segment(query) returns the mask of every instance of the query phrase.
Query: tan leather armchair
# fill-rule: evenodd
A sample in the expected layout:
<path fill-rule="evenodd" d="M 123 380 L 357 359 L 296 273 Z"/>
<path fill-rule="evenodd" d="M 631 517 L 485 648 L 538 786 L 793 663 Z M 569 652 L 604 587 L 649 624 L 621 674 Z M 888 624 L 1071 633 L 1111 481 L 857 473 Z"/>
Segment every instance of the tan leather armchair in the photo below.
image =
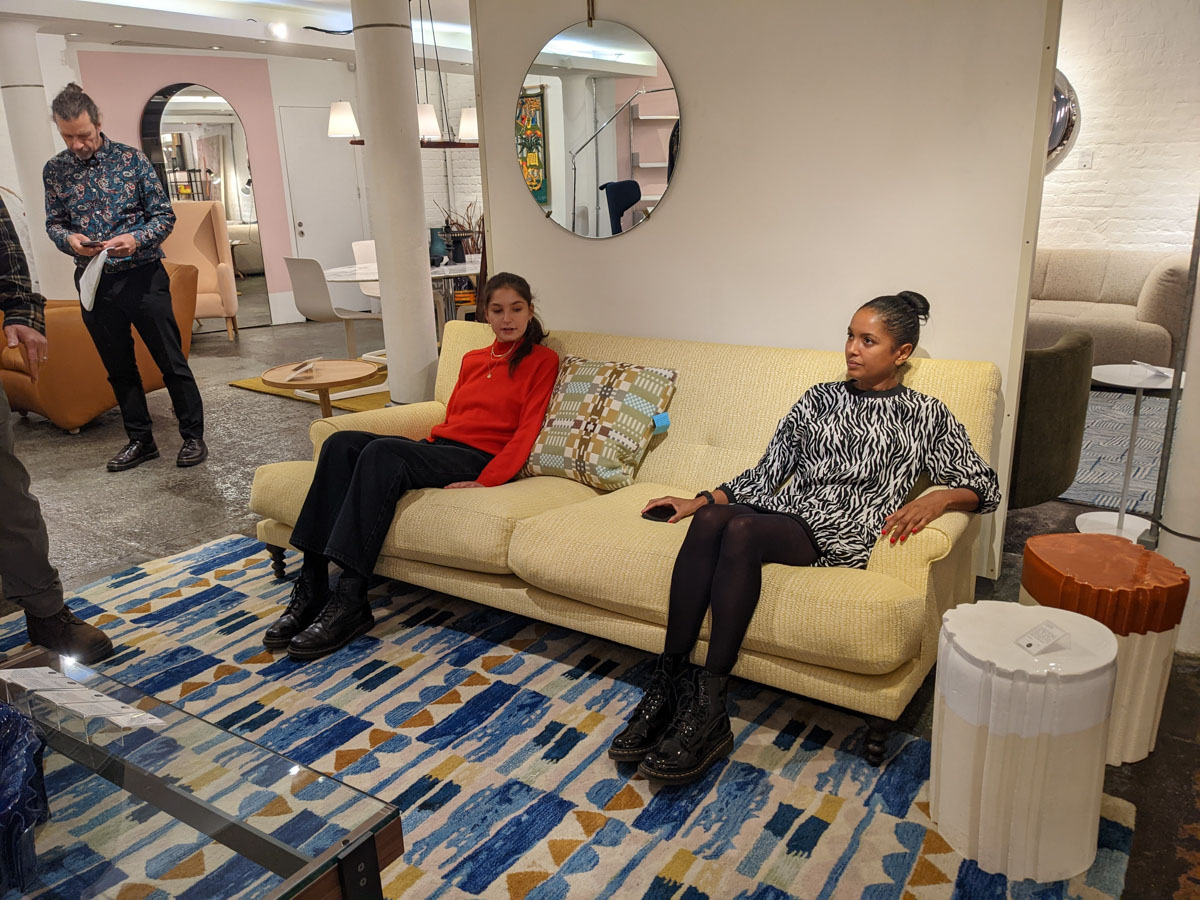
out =
<path fill-rule="evenodd" d="M 224 318 L 230 342 L 234 339 L 238 329 L 237 321 L 238 301 L 234 268 L 223 205 L 218 201 L 176 201 L 172 204 L 176 215 L 175 228 L 161 246 L 166 259 L 177 263 L 194 265 L 198 271 L 195 319 Z"/>
<path fill-rule="evenodd" d="M 0 378 L 12 409 L 23 414 L 33 412 L 46 417 L 59 427 L 72 432 L 116 405 L 116 399 L 107 379 L 107 374 L 83 321 L 78 300 L 49 300 L 46 307 L 46 328 L 49 345 L 49 360 L 41 366 L 37 383 L 31 381 L 27 362 L 21 348 L 0 349 Z M 190 352 L 191 324 L 196 308 L 197 270 L 195 266 L 164 262 L 170 278 L 170 289 L 175 317 L 179 325 L 185 356 Z M 134 339 L 137 364 L 147 394 L 164 386 L 161 373 L 135 329 Z"/>

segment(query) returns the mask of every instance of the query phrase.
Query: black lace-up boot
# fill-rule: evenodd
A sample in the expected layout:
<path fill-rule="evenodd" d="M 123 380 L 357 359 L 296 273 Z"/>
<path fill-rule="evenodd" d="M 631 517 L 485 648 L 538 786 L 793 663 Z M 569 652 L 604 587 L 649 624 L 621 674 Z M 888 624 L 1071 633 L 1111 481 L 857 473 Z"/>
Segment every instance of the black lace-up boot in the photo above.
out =
<path fill-rule="evenodd" d="M 648 778 L 667 783 L 686 784 L 699 779 L 713 762 L 728 754 L 732 750 L 734 741 L 727 709 L 727 689 L 729 676 L 715 674 L 700 668 L 683 686 L 676 715 L 658 746 L 649 752 L 639 765 L 639 773 Z"/>
<path fill-rule="evenodd" d="M 656 746 L 675 715 L 678 699 L 678 682 L 681 671 L 687 666 L 685 654 L 663 654 L 658 657 L 655 668 L 641 700 L 635 708 L 626 726 L 612 741 L 609 751 L 610 758 L 619 761 L 639 761 Z"/>
<path fill-rule="evenodd" d="M 332 595 L 310 626 L 292 638 L 288 646 L 289 657 L 296 660 L 307 660 L 319 658 L 335 651 L 371 629 L 375 622 L 367 596 L 367 578 L 345 571 L 333 590 Z"/>
<path fill-rule="evenodd" d="M 283 614 L 267 630 L 263 638 L 263 645 L 269 649 L 286 649 L 292 638 L 312 624 L 329 599 L 328 580 L 328 561 L 323 557 L 305 553 L 301 570 L 294 583 L 289 603 Z"/>
<path fill-rule="evenodd" d="M 110 656 L 114 649 L 111 640 L 98 628 L 81 620 L 65 607 L 49 617 L 36 617 L 26 613 L 27 631 L 31 642 L 63 655 L 68 656 L 85 665 L 91 665 Z"/>

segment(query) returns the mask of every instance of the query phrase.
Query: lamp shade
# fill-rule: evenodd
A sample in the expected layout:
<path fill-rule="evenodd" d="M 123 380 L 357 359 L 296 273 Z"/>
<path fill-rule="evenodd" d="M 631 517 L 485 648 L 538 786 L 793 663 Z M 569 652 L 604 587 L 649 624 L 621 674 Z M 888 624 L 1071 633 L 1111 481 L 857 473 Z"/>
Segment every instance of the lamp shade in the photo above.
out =
<path fill-rule="evenodd" d="M 417 104 L 419 138 L 424 139 L 440 140 L 442 135 L 433 104 Z"/>
<path fill-rule="evenodd" d="M 461 116 L 458 137 L 460 141 L 478 141 L 478 130 L 477 109 L 474 107 L 466 107 L 461 110 Z"/>
<path fill-rule="evenodd" d="M 346 101 L 335 101 L 331 103 L 328 130 L 328 137 L 345 137 L 356 138 L 360 136 L 356 120 L 350 102 Z"/>

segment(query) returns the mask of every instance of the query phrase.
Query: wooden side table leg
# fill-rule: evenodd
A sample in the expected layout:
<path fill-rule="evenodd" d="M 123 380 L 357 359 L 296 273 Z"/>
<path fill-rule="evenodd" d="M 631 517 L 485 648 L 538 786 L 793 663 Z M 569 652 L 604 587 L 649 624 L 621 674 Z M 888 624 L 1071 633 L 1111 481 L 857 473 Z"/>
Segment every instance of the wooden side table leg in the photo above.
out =
<path fill-rule="evenodd" d="M 321 412 L 323 418 L 328 418 L 333 416 L 333 411 L 330 396 L 330 392 L 328 388 L 319 388 L 315 390 L 319 397 Z"/>

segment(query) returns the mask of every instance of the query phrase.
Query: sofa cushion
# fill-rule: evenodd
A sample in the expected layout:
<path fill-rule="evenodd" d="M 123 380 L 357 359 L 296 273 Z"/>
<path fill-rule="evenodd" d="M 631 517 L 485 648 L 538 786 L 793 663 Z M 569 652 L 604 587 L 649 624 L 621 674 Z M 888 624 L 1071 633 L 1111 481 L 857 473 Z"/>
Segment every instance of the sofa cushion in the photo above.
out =
<path fill-rule="evenodd" d="M 390 527 L 382 549 L 382 554 L 480 572 L 507 574 L 511 572 L 508 561 L 510 540 L 514 527 L 521 519 L 595 497 L 596 491 L 582 484 L 558 478 L 538 477 L 522 479 L 495 487 L 451 490 L 431 489 L 408 492 L 397 505 L 397 515 Z"/>
<path fill-rule="evenodd" d="M 589 360 L 573 355 L 563 359 L 541 430 L 522 471 L 525 475 L 547 475 L 569 478 L 605 491 L 630 485 L 655 431 L 654 415 L 666 411 L 675 392 L 676 371 L 668 369 Z"/>
<path fill-rule="evenodd" d="M 640 510 L 653 497 L 682 494 L 682 490 L 661 484 L 639 483 L 618 491 L 521 520 L 513 531 L 508 560 L 514 575 L 535 586 L 597 607 L 665 626 L 671 570 L 690 523 L 670 525 L 641 519 Z M 863 570 L 766 565 L 761 598 L 743 645 L 749 650 L 864 674 L 888 673 L 918 655 L 924 623 L 924 599 L 914 589 L 893 578 Z"/>
<path fill-rule="evenodd" d="M 1026 341 L 1029 348 L 1049 348 L 1068 331 L 1082 329 L 1091 334 L 1094 340 L 1093 365 L 1128 363 L 1135 359 L 1157 365 L 1171 365 L 1171 335 L 1162 326 L 1149 322 L 1138 321 L 1136 307 L 1114 304 L 1090 303 L 1079 301 L 1049 301 L 1033 300 L 1030 305 Z"/>
<path fill-rule="evenodd" d="M 445 490 L 433 489 L 408 492 L 397 505 L 398 514 L 388 531 L 381 554 L 489 573 L 508 574 L 508 547 L 513 528 L 519 519 L 596 496 L 596 491 L 578 483 L 556 478 L 529 478 L 490 488 Z M 257 468 L 249 502 L 254 512 L 290 526 L 296 522 L 315 470 L 314 461 L 274 463 Z"/>

